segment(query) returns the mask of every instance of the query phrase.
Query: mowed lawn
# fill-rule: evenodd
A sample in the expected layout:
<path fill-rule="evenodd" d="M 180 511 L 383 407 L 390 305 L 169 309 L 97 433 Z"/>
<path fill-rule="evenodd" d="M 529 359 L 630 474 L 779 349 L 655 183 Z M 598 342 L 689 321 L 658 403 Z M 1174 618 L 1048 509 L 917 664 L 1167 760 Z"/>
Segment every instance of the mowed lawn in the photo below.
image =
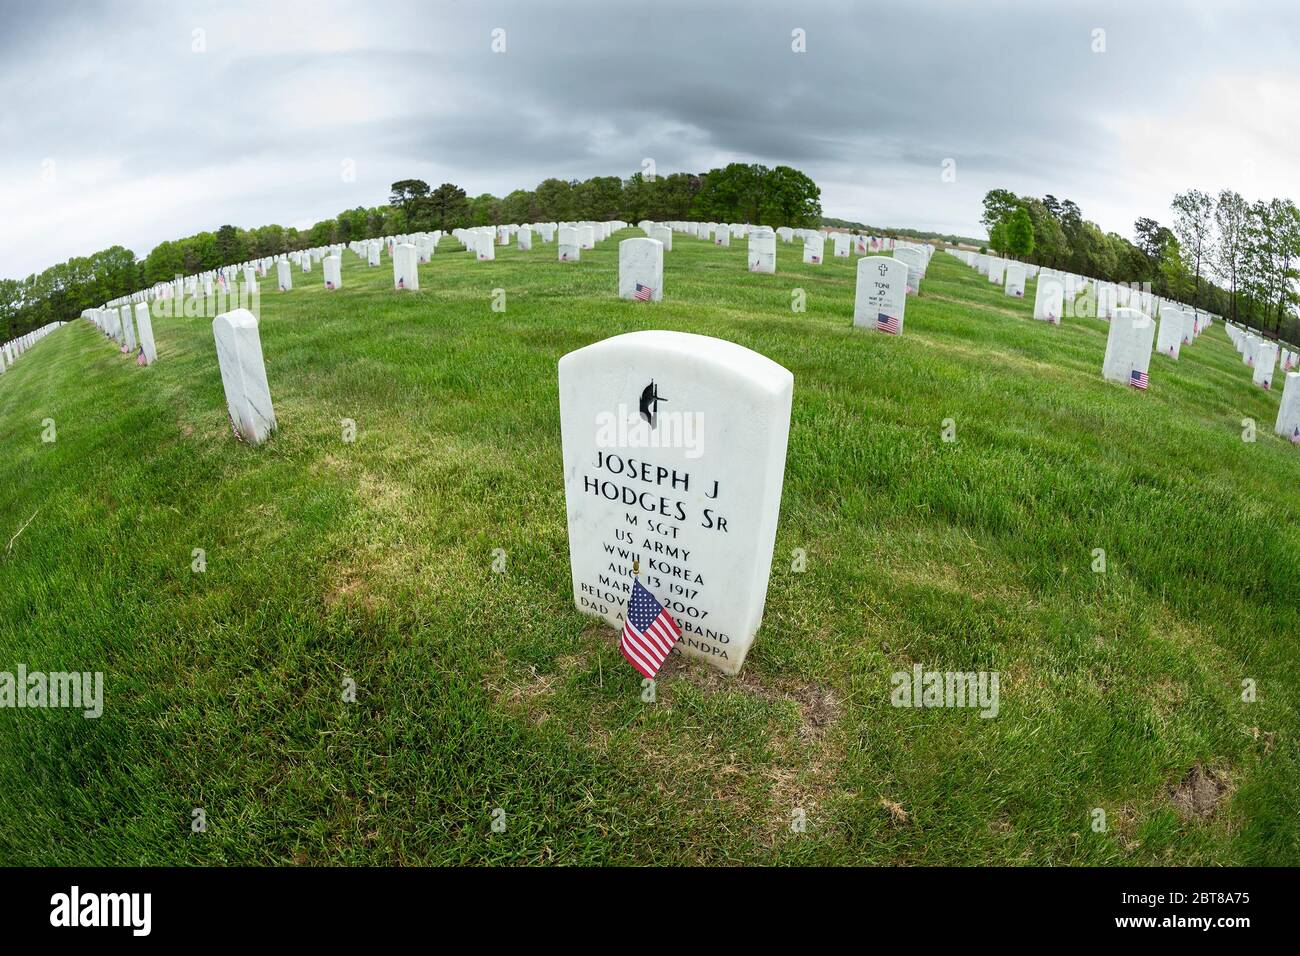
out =
<path fill-rule="evenodd" d="M 862 864 L 1300 864 L 1300 450 L 1271 434 L 1281 388 L 1258 390 L 1218 324 L 1174 361 L 1154 355 L 1148 393 L 1101 381 L 1106 323 L 1068 318 L 1060 328 L 1030 321 L 1034 282 L 1021 302 L 940 252 L 898 338 L 851 328 L 856 258 L 803 266 L 799 244 L 778 243 L 778 274 L 748 275 L 743 241 L 725 250 L 678 235 L 665 259 L 665 302 L 651 305 L 616 299 L 618 238 L 566 266 L 551 243 L 479 264 L 445 238 L 415 293 L 393 292 L 390 259 L 374 270 L 346 252 L 343 290 L 326 293 L 319 265 L 284 296 L 263 279 L 262 340 L 280 431 L 261 449 L 235 442 L 228 425 L 209 318 L 154 319 L 160 361 L 141 370 L 84 321 L 57 331 L 0 377 L 0 669 L 104 671 L 105 713 L 96 721 L 71 711 L 0 710 L 0 864 L 858 863 Z M 727 679 L 701 664 L 669 661 L 650 704 L 609 629 L 576 612 L 570 594 L 556 378 L 559 356 L 607 336 L 650 327 L 710 334 L 753 348 L 794 372 L 795 394 L 781 515 L 764 623 L 741 676 Z M 999 672 L 1000 712 L 891 707 L 891 672 L 924 669 Z M 793 289 L 805 290 L 807 313 L 791 311 Z M 42 420 L 54 419 L 57 441 L 41 442 Z M 203 808 L 207 832 L 191 832 L 193 810 Z M 1257 441 L 1242 441 L 1245 418 L 1258 422 Z M 192 571 L 193 549 L 205 549 L 206 571 Z"/>

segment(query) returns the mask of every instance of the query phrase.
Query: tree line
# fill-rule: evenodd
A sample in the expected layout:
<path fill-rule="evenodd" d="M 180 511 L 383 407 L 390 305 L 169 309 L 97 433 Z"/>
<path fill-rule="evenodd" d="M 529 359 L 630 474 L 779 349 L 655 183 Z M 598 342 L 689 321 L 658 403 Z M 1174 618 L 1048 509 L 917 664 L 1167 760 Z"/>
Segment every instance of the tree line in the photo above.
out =
<path fill-rule="evenodd" d="M 1135 220 L 1133 241 L 1114 232 L 1105 233 L 1094 223 L 1085 219 L 1076 203 L 1049 195 L 1041 198 L 1016 195 L 1008 189 L 992 189 L 984 196 L 982 221 L 989 233 L 988 247 L 1004 255 L 1113 282 L 1149 283 L 1155 293 L 1193 305 L 1291 341 L 1300 339 L 1296 286 L 1300 256 L 1300 211 L 1290 199 L 1249 202 L 1235 191 L 1226 189 L 1213 196 L 1196 188 L 1176 194 L 1172 201 L 1173 219 L 1168 226 L 1146 216 Z"/>
<path fill-rule="evenodd" d="M 821 220 L 820 190 L 809 176 L 790 167 L 735 163 L 701 174 L 677 173 L 661 177 L 639 171 L 624 180 L 614 176 L 568 181 L 553 178 L 545 180 L 532 190 L 516 190 L 501 198 L 487 193 L 471 198 L 459 187 L 448 183 L 432 189 L 423 180 L 404 180 L 393 184 L 389 204 L 397 231 L 431 230 L 544 221 L 587 220 L 705 220 L 802 227 L 817 226 Z M 328 220 L 315 226 L 325 232 L 330 226 Z"/>
<path fill-rule="evenodd" d="M 546 179 L 533 190 L 518 189 L 501 198 L 487 193 L 472 197 L 456 184 L 444 183 L 435 188 L 416 178 L 392 183 L 388 205 L 348 209 L 305 230 L 275 225 L 246 229 L 231 225 L 160 243 L 142 259 L 120 246 L 60 263 L 23 280 L 0 279 L 0 340 L 6 340 L 55 320 L 72 320 L 84 310 L 159 282 L 290 251 L 395 234 L 526 222 L 580 220 L 706 220 L 813 228 L 821 223 L 820 190 L 810 176 L 790 167 L 735 163 L 699 174 L 681 172 L 659 177 L 641 170 L 626 178 L 608 176 L 579 180 Z"/>

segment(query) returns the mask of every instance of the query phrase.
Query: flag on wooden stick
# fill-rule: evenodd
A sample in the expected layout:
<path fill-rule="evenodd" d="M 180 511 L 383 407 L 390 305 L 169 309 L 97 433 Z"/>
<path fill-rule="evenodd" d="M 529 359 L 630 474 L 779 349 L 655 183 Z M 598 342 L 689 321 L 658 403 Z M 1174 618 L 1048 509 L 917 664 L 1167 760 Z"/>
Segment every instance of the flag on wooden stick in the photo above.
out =
<path fill-rule="evenodd" d="M 676 642 L 680 636 L 680 630 L 665 609 L 638 580 L 634 580 L 634 585 L 620 642 L 620 650 L 629 661 L 646 679 L 653 679 Z"/>

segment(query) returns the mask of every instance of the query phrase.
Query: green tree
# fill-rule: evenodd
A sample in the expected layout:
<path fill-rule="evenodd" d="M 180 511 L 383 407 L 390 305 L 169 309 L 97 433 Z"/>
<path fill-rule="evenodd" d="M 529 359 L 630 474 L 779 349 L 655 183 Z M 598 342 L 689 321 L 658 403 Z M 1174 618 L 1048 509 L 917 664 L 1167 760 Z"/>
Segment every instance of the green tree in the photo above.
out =
<path fill-rule="evenodd" d="M 516 224 L 529 223 L 537 221 L 537 210 L 533 192 L 527 190 L 520 189 L 512 191 L 501 202 L 503 221 Z"/>
<path fill-rule="evenodd" d="M 158 243 L 145 258 L 143 274 L 145 284 L 150 285 L 162 281 L 170 281 L 175 275 L 184 273 L 184 258 L 180 242 L 168 240 Z"/>
<path fill-rule="evenodd" d="M 223 225 L 218 230 L 216 236 L 217 251 L 220 265 L 229 265 L 244 261 L 247 257 L 239 232 L 234 225 Z"/>
<path fill-rule="evenodd" d="M 647 218 L 655 202 L 656 181 L 645 177 L 641 171 L 637 171 L 623 182 L 623 195 L 620 218 L 631 223 L 636 223 Z"/>
<path fill-rule="evenodd" d="M 1015 211 L 1023 205 L 1022 200 L 1009 190 L 999 188 L 988 191 L 983 200 L 983 214 L 980 219 L 986 230 L 990 231 L 999 223 L 1007 220 Z"/>
<path fill-rule="evenodd" d="M 431 219 L 433 228 L 447 232 L 470 225 L 470 206 L 465 190 L 451 183 L 443 183 L 430 196 Z"/>
<path fill-rule="evenodd" d="M 502 222 L 500 199 L 488 193 L 484 193 L 469 201 L 470 211 L 470 223 L 475 226 L 498 225 Z"/>
<path fill-rule="evenodd" d="M 711 170 L 703 176 L 701 186 L 695 197 L 692 213 L 703 219 L 760 224 L 767 201 L 767 189 L 770 184 L 770 170 L 759 164 L 732 163 L 720 169 Z"/>
<path fill-rule="evenodd" d="M 1042 199 L 1028 199 L 1024 205 L 1032 223 L 1034 234 L 1033 254 L 1036 262 L 1056 268 L 1068 259 L 1068 250 L 1065 235 L 1058 220 Z"/>
<path fill-rule="evenodd" d="M 783 225 L 798 228 L 813 228 L 821 225 L 822 209 L 820 201 L 820 189 L 812 179 L 799 170 L 786 166 L 776 166 L 767 172 L 762 186 L 763 202 L 758 223 L 776 226 Z"/>
<path fill-rule="evenodd" d="M 335 241 L 338 224 L 337 219 L 329 219 L 316 222 L 308 233 L 308 244 L 313 247 L 327 245 Z"/>
<path fill-rule="evenodd" d="M 1191 287 L 1191 278 L 1182 254 L 1178 240 L 1171 235 L 1167 240 L 1159 260 L 1159 273 L 1162 283 L 1164 295 L 1182 301 Z"/>
<path fill-rule="evenodd" d="M 1291 200 L 1274 199 L 1266 203 L 1262 201 L 1251 204 L 1244 234 L 1244 258 L 1242 272 L 1242 293 L 1249 301 L 1252 314 L 1260 328 L 1272 327 L 1280 332 L 1283 322 L 1296 304 L 1295 281 L 1297 277 L 1295 265 L 1300 258 L 1300 212 Z"/>
<path fill-rule="evenodd" d="M 659 221 L 684 220 L 689 217 L 696 198 L 702 187 L 702 176 L 685 173 L 675 173 L 667 176 L 658 176 L 654 182 L 654 201 L 648 217 Z"/>
<path fill-rule="evenodd" d="M 430 187 L 425 181 L 417 179 L 406 179 L 392 183 L 390 189 L 389 205 L 401 211 L 405 228 L 418 229 L 417 221 L 423 212 L 427 211 L 427 200 L 430 194 Z"/>
<path fill-rule="evenodd" d="M 566 221 L 576 219 L 572 184 L 564 179 L 548 178 L 539 184 L 534 191 L 534 197 L 538 210 L 539 221 Z"/>
<path fill-rule="evenodd" d="M 338 223 L 338 241 L 347 242 L 359 240 L 366 238 L 366 229 L 367 213 L 364 207 L 359 207 L 341 213 L 335 218 Z"/>
<path fill-rule="evenodd" d="M 1005 255 L 1008 249 L 1008 244 L 1007 223 L 1004 221 L 998 221 L 989 231 L 989 246 L 999 255 Z"/>
<path fill-rule="evenodd" d="M 1027 259 L 1033 251 L 1035 238 L 1033 226 L 1028 209 L 1024 206 L 1019 206 L 1006 222 L 1006 246 L 1010 254 L 1021 259 Z"/>
<path fill-rule="evenodd" d="M 623 197 L 623 187 L 622 180 L 614 175 L 605 177 L 594 177 L 578 184 L 574 189 L 575 207 L 577 217 L 584 220 L 603 221 L 617 218 L 621 209 Z"/>
<path fill-rule="evenodd" d="M 1173 230 L 1178 239 L 1189 270 L 1193 277 L 1193 304 L 1200 306 L 1200 293 L 1202 264 L 1209 257 L 1215 204 L 1209 195 L 1197 189 L 1192 189 L 1175 195 L 1172 204 L 1175 215 Z"/>
<path fill-rule="evenodd" d="M 1230 315 L 1233 320 L 1237 319 L 1237 298 L 1239 279 L 1244 265 L 1245 249 L 1245 232 L 1250 216 L 1249 205 L 1240 194 L 1232 190 L 1224 189 L 1218 194 L 1214 216 L 1217 238 L 1215 245 L 1215 266 L 1222 280 L 1228 282 Z"/>

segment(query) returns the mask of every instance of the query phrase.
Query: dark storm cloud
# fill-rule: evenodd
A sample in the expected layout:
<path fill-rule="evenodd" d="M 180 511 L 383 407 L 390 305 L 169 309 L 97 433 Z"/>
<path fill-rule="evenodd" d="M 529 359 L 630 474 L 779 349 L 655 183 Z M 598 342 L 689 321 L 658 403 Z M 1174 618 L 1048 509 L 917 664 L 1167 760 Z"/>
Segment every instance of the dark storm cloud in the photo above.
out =
<path fill-rule="evenodd" d="M 0 275 L 16 275 L 120 241 L 143 255 L 155 242 L 226 222 L 306 224 L 348 207 L 383 202 L 389 181 L 410 176 L 501 194 L 551 176 L 628 175 L 651 157 L 662 173 L 736 160 L 796 164 L 823 185 L 826 213 L 878 224 L 978 231 L 979 197 L 992 186 L 1072 197 L 1107 228 L 1125 231 L 1137 215 L 1164 216 L 1170 192 L 1196 182 L 1237 123 L 1243 150 L 1268 173 L 1289 163 L 1289 126 L 1206 105 L 1218 132 L 1204 136 L 1194 123 L 1198 92 L 1219 77 L 1229 104 L 1235 82 L 1296 82 L 1296 15 L 1285 5 L 1070 3 L 633 2 L 502 3 L 394 2 L 383 3 L 29 5 L 8 10 L 0 45 L 1 197 L 7 228 L 0 242 Z M 791 52 L 791 30 L 806 30 L 807 53 Z M 490 51 L 495 28 L 505 29 L 506 54 Z M 956 161 L 957 182 L 941 182 L 941 163 Z M 1105 30 L 1106 53 L 1093 53 L 1093 30 Z M 355 163 L 356 183 L 340 177 L 343 163 Z"/>

